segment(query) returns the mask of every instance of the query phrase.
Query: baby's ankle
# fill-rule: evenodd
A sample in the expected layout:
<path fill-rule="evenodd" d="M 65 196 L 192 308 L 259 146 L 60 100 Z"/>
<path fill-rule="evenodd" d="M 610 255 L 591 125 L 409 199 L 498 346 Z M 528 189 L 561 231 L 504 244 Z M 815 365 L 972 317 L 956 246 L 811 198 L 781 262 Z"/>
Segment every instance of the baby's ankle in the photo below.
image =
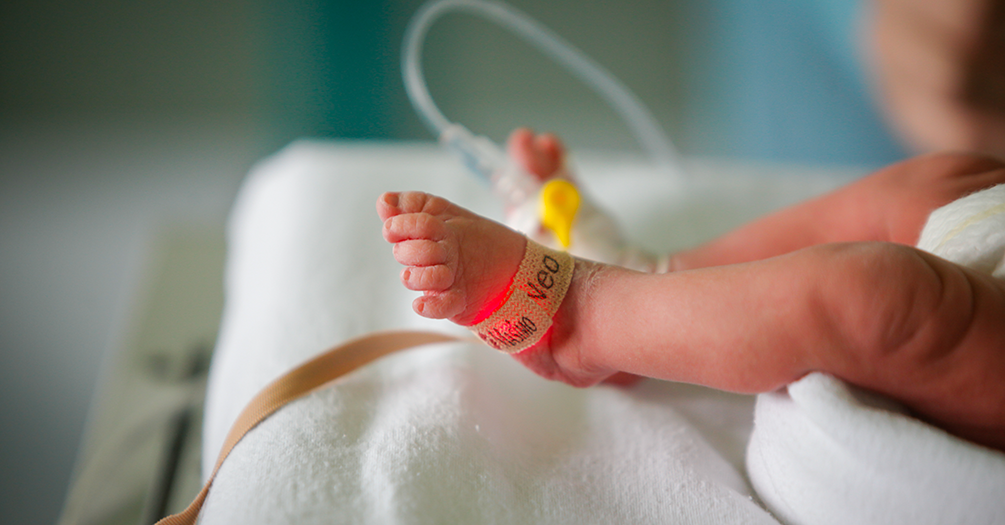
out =
<path fill-rule="evenodd" d="M 613 268 L 593 261 L 578 259 L 569 289 L 554 317 L 554 323 L 547 337 L 540 344 L 513 356 L 536 373 L 546 378 L 563 382 L 576 387 L 586 387 L 594 385 L 619 372 L 604 363 L 594 332 L 596 326 L 595 317 L 604 313 L 598 311 L 594 295 L 597 284 Z"/>

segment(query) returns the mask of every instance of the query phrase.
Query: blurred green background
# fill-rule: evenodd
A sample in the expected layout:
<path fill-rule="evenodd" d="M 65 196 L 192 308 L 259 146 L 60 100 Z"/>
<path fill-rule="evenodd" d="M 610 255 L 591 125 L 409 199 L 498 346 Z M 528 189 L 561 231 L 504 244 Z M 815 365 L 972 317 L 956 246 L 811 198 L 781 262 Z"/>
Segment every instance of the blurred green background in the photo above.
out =
<path fill-rule="evenodd" d="M 376 139 L 428 139 L 404 96 L 399 67 L 400 38 L 410 16 L 422 2 L 415 0 L 377 0 L 365 2 L 302 0 L 279 2 L 252 0 L 130 2 L 106 0 L 74 1 L 6 2 L 0 9 L 3 45 L 0 49 L 0 117 L 5 122 L 59 123 L 68 119 L 211 120 L 238 123 L 265 134 L 266 146 L 277 147 L 298 136 Z M 686 154 L 788 161 L 875 164 L 903 156 L 876 116 L 858 60 L 859 3 L 828 0 L 794 4 L 780 0 L 634 1 L 614 3 L 597 0 L 533 2 L 518 0 L 512 2 L 578 46 L 638 92 Z M 633 143 L 612 113 L 582 85 L 502 29 L 471 15 L 454 13 L 435 25 L 426 47 L 427 76 L 435 98 L 447 115 L 501 140 L 514 126 L 527 124 L 559 132 L 579 147 L 627 147 Z"/>
<path fill-rule="evenodd" d="M 59 514 L 103 357 L 120 343 L 153 235 L 167 223 L 218 229 L 246 171 L 258 160 L 300 136 L 376 140 L 431 140 L 406 99 L 399 72 L 399 50 L 405 23 L 421 3 L 417 0 L 311 0 L 125 1 L 9 0 L 0 4 L 0 398 L 0 507 L 12 524 L 53 523 Z M 628 84 L 653 111 L 685 155 L 734 158 L 752 162 L 877 166 L 905 156 L 877 115 L 858 56 L 859 2 L 762 0 L 640 0 L 621 2 L 598 0 L 512 1 L 516 5 L 578 46 Z M 447 116 L 500 141 L 517 125 L 558 132 L 575 149 L 629 149 L 635 144 L 611 110 L 583 86 L 503 30 L 469 15 L 452 15 L 435 25 L 426 46 L 426 71 L 432 94 Z"/>

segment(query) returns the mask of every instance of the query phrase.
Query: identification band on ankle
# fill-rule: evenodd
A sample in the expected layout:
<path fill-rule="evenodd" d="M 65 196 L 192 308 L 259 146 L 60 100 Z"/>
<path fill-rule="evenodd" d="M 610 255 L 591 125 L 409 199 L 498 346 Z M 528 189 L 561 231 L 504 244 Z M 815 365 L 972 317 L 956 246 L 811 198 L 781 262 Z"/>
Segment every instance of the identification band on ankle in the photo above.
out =
<path fill-rule="evenodd" d="M 552 325 L 552 321 L 567 292 L 572 279 L 574 264 L 574 258 L 567 253 L 550 249 L 527 238 L 523 259 L 509 289 L 503 297 L 501 306 L 482 321 L 469 328 L 490 346 L 506 353 L 515 353 L 534 345 L 542 339 Z"/>

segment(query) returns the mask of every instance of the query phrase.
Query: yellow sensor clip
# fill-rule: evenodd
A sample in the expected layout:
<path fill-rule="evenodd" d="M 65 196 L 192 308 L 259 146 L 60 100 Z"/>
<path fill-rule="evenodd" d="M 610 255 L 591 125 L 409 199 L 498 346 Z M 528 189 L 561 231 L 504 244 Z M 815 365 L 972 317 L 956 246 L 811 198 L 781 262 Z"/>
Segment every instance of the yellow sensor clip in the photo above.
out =
<path fill-rule="evenodd" d="M 539 213 L 542 224 L 554 233 L 563 249 L 568 249 L 571 243 L 571 233 L 574 220 L 580 204 L 580 195 L 575 185 L 565 179 L 552 179 L 544 185 L 540 193 Z"/>

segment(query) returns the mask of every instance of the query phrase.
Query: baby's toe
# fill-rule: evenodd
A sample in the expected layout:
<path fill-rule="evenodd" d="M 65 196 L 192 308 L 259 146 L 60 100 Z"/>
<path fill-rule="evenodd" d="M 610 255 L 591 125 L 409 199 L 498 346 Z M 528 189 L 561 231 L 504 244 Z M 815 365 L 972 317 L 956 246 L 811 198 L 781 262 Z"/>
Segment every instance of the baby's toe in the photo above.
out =
<path fill-rule="evenodd" d="M 427 213 L 433 215 L 439 215 L 445 212 L 452 204 L 448 201 L 440 197 L 422 192 L 416 192 L 403 192 L 398 195 L 397 207 L 404 213 Z"/>
<path fill-rule="evenodd" d="M 423 213 L 409 213 L 393 216 L 385 220 L 383 231 L 384 238 L 389 242 L 394 243 L 406 240 L 425 239 L 436 241 L 442 240 L 446 235 L 446 229 L 442 220 L 435 216 Z"/>
<path fill-rule="evenodd" d="M 376 206 L 378 214 L 382 220 L 387 221 L 388 219 L 401 213 L 401 211 L 398 205 L 399 201 L 399 193 L 395 192 L 385 192 L 378 198 Z"/>
<path fill-rule="evenodd" d="M 416 240 L 406 240 L 394 244 L 393 251 L 395 259 L 401 264 L 407 266 L 415 266 L 420 267 L 444 264 L 448 261 L 449 253 L 446 247 L 441 243 L 434 241 L 423 239 Z"/>
<path fill-rule="evenodd" d="M 454 272 L 448 265 L 435 265 L 434 266 L 414 267 L 405 268 L 402 272 L 401 279 L 406 288 L 417 291 L 429 291 L 438 292 L 448 290 L 452 285 L 454 281 Z"/>
<path fill-rule="evenodd" d="M 436 319 L 447 319 L 452 318 L 462 313 L 467 305 L 465 299 L 459 291 L 454 289 L 439 293 L 431 293 L 418 297 L 413 302 L 413 310 L 418 314 L 424 317 Z"/>
<path fill-rule="evenodd" d="M 546 133 L 535 137 L 535 148 L 538 152 L 538 156 L 542 171 L 553 174 L 561 168 L 565 158 L 564 146 L 558 137 L 550 133 Z"/>
<path fill-rule="evenodd" d="M 551 177 L 561 168 L 564 161 L 564 148 L 560 140 L 552 134 L 535 135 L 532 130 L 522 128 L 513 132 L 510 137 L 507 148 L 511 157 L 528 172 L 535 175 L 543 181 Z"/>

